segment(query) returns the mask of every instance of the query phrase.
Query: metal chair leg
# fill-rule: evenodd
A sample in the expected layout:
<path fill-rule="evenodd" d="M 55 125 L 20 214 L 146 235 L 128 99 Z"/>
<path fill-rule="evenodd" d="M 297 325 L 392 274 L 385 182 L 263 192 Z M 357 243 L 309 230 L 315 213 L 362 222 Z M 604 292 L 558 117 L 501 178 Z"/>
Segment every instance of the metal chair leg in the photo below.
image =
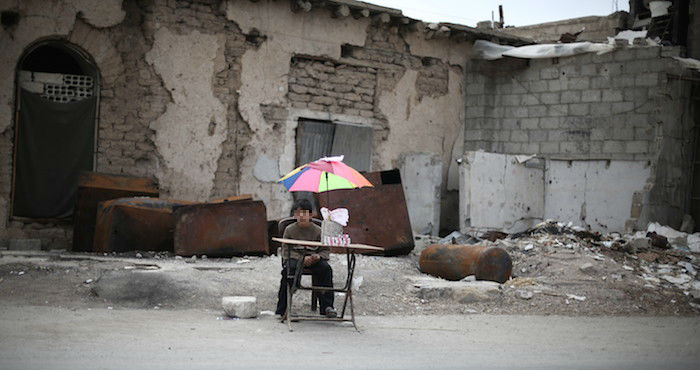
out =
<path fill-rule="evenodd" d="M 289 284 L 287 282 L 287 288 L 286 286 L 287 292 L 287 304 L 286 311 L 285 316 L 286 314 L 286 319 L 289 331 L 292 332 L 293 330 L 291 326 L 291 315 L 292 295 L 291 288 Z"/>

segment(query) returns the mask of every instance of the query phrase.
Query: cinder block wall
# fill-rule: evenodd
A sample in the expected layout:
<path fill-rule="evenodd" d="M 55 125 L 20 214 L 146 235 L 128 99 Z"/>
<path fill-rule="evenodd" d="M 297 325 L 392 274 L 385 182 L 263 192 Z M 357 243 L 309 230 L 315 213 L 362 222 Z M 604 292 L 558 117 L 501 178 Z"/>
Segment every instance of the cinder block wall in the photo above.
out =
<path fill-rule="evenodd" d="M 564 58 L 523 61 L 515 63 L 506 61 L 485 62 L 476 60 L 468 67 L 466 93 L 465 150 L 482 150 L 499 153 L 514 153 L 536 154 L 549 158 L 578 160 L 599 159 L 647 161 L 652 168 L 652 174 L 643 191 L 637 193 L 630 215 L 630 226 L 644 227 L 648 221 L 658 221 L 678 228 L 686 211 L 690 182 L 689 166 L 692 154 L 691 118 L 684 114 L 689 107 L 690 84 L 667 76 L 689 74 L 671 57 L 679 54 L 679 48 L 643 47 L 628 47 L 603 55 L 587 54 Z"/>

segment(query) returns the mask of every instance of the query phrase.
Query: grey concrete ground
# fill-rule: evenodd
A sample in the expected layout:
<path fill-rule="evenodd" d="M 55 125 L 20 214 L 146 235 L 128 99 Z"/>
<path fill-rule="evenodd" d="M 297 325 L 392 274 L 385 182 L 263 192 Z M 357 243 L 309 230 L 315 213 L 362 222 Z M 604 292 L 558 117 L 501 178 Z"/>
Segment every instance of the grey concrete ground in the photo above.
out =
<path fill-rule="evenodd" d="M 483 315 L 399 316 L 362 316 L 357 319 L 362 330 L 359 334 L 353 328 L 335 323 L 299 322 L 291 333 L 271 315 L 251 320 L 221 320 L 219 311 L 198 310 L 64 309 L 51 307 L 0 305 L 0 369 L 100 369 L 104 368 L 193 369 L 203 368 L 282 369 L 581 369 L 700 369 L 700 317 L 587 317 Z"/>

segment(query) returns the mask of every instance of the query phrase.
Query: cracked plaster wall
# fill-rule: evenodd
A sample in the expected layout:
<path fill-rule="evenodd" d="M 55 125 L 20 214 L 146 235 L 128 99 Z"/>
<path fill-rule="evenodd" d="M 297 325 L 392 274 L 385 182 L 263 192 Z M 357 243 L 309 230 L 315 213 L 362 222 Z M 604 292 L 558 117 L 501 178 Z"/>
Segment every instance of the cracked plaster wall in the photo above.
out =
<path fill-rule="evenodd" d="M 211 35 L 203 34 L 195 30 L 188 34 L 179 35 L 162 26 L 155 34 L 153 47 L 146 55 L 147 62 L 152 65 L 163 80 L 164 85 L 171 95 L 172 101 L 168 104 L 164 114 L 151 123 L 150 128 L 155 131 L 154 143 L 163 160 L 156 173 L 162 189 L 172 197 L 185 200 L 208 200 L 212 192 L 217 161 L 222 151 L 222 143 L 227 137 L 226 106 L 215 97 L 212 88 L 212 77 L 225 67 L 223 51 L 225 40 L 225 35 Z M 187 57 L 183 57 L 182 51 L 187 50 Z"/>
<path fill-rule="evenodd" d="M 228 19 L 237 23 L 245 34 L 255 28 L 268 38 L 258 47 L 247 50 L 241 60 L 241 86 L 238 104 L 241 115 L 252 131 L 241 165 L 240 192 L 257 194 L 266 204 L 269 218 L 279 217 L 287 214 L 291 195 L 277 183 L 258 179 L 248 169 L 254 169 L 258 161 L 278 161 L 280 176 L 294 168 L 296 121 L 286 120 L 287 124 L 282 130 L 273 130 L 273 125 L 264 119 L 261 105 L 287 105 L 287 91 L 291 57 L 295 54 L 302 54 L 340 58 L 340 45 L 347 43 L 361 46 L 365 39 L 368 19 L 355 20 L 351 17 L 340 19 L 331 18 L 327 10 L 320 9 L 307 13 L 292 13 L 287 2 L 262 1 L 255 3 L 245 0 L 236 0 L 227 2 L 226 14 Z"/>

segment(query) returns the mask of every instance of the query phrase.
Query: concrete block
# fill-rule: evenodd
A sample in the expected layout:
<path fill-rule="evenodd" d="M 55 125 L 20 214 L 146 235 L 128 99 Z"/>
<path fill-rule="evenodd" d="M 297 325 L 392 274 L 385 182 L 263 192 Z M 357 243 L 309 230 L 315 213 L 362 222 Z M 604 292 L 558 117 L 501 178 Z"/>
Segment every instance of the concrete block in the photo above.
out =
<path fill-rule="evenodd" d="M 540 75 L 541 79 L 546 80 L 559 78 L 560 72 L 558 68 L 552 67 L 548 67 L 550 68 L 544 68 L 540 70 Z"/>
<path fill-rule="evenodd" d="M 652 46 L 648 47 L 636 48 L 636 54 L 635 56 L 637 60 L 651 59 L 660 58 L 661 54 L 662 47 L 658 46 Z"/>
<path fill-rule="evenodd" d="M 634 130 L 633 128 L 625 127 L 614 127 L 609 138 L 609 139 L 625 141 L 634 140 Z"/>
<path fill-rule="evenodd" d="M 611 110 L 613 114 L 615 114 L 628 113 L 634 111 L 635 107 L 635 103 L 631 102 L 617 102 L 612 104 Z"/>
<path fill-rule="evenodd" d="M 33 250 L 41 250 L 41 239 L 36 239 L 14 238 L 9 240 L 8 249 L 11 250 L 26 250 L 24 251 Z"/>
<path fill-rule="evenodd" d="M 618 90 L 607 89 L 602 91 L 602 101 L 605 102 L 615 102 L 622 101 L 623 99 L 623 95 L 622 91 Z"/>
<path fill-rule="evenodd" d="M 523 129 L 537 129 L 539 126 L 539 118 L 525 118 L 520 120 L 520 127 Z"/>
<path fill-rule="evenodd" d="M 573 154 L 580 154 L 587 153 L 589 144 L 587 141 L 566 141 L 564 142 L 560 142 L 560 150 L 562 153 Z"/>
<path fill-rule="evenodd" d="M 544 117 L 539 119 L 539 127 L 543 129 L 555 129 L 560 127 L 561 121 L 562 119 L 558 117 Z"/>
<path fill-rule="evenodd" d="M 503 142 L 503 150 L 505 153 L 512 154 L 517 154 L 522 152 L 522 143 L 505 142 L 504 144 Z"/>
<path fill-rule="evenodd" d="M 625 48 L 621 49 L 618 49 L 618 50 L 614 52 L 614 60 L 617 61 L 627 61 L 634 60 L 637 56 L 635 52 L 635 49 L 629 48 Z"/>
<path fill-rule="evenodd" d="M 544 142 L 540 144 L 540 153 L 545 154 L 551 154 L 558 153 L 560 152 L 559 147 L 559 143 L 557 142 Z"/>
<path fill-rule="evenodd" d="M 589 153 L 594 154 L 599 154 L 603 152 L 603 141 L 590 141 L 589 144 Z"/>
<path fill-rule="evenodd" d="M 586 65 L 581 65 L 580 70 L 580 75 L 583 76 L 589 76 L 591 77 L 599 75 L 598 69 L 596 64 L 584 64 Z"/>
<path fill-rule="evenodd" d="M 521 150 L 522 150 L 522 153 L 531 154 L 538 154 L 540 151 L 539 143 L 523 143 Z"/>
<path fill-rule="evenodd" d="M 601 101 L 601 90 L 583 90 L 581 94 L 581 101 L 584 102 L 597 102 Z"/>
<path fill-rule="evenodd" d="M 500 286 L 497 282 L 485 281 L 449 281 L 433 278 L 426 277 L 414 279 L 410 288 L 414 291 L 419 298 L 428 300 L 439 299 L 446 299 L 455 301 L 461 303 L 471 303 L 493 299 L 497 297 L 501 294 Z"/>
<path fill-rule="evenodd" d="M 529 88 L 530 92 L 539 93 L 543 92 L 548 91 L 549 87 L 548 81 L 534 81 L 529 84 Z"/>
<path fill-rule="evenodd" d="M 641 86 L 646 87 L 657 86 L 659 82 L 659 77 L 657 73 L 649 73 L 647 74 L 643 74 L 635 76 L 635 86 Z"/>
<path fill-rule="evenodd" d="M 581 92 L 579 91 L 563 91 L 561 95 L 561 103 L 579 103 L 581 100 Z"/>
<path fill-rule="evenodd" d="M 647 141 L 631 141 L 626 143 L 626 153 L 633 154 L 643 153 L 647 153 L 649 150 L 649 142 Z"/>
<path fill-rule="evenodd" d="M 591 116 L 604 117 L 610 116 L 612 112 L 612 103 L 595 103 L 597 104 L 592 104 L 590 108 L 590 112 Z"/>
<path fill-rule="evenodd" d="M 588 89 L 590 86 L 590 78 L 588 77 L 578 77 L 574 78 L 570 78 L 568 79 L 568 83 L 567 85 L 569 89 L 574 90 L 581 90 Z"/>
<path fill-rule="evenodd" d="M 521 102 L 520 104 L 527 106 L 531 106 L 541 104 L 540 100 L 538 99 L 537 95 L 533 94 L 527 94 L 525 95 L 521 95 Z"/>
<path fill-rule="evenodd" d="M 568 115 L 568 105 L 564 104 L 562 105 L 551 105 L 548 107 L 547 116 L 554 117 L 563 117 Z"/>
<path fill-rule="evenodd" d="M 510 140 L 514 142 L 529 142 L 528 131 L 524 130 L 513 130 L 512 132 L 511 130 Z"/>
<path fill-rule="evenodd" d="M 635 76 L 637 75 L 623 75 L 621 76 L 617 76 L 611 80 L 609 84 L 605 87 L 626 88 L 630 88 L 634 86 L 635 86 Z"/>
<path fill-rule="evenodd" d="M 257 317 L 258 313 L 256 297 L 246 296 L 230 296 L 222 298 L 222 305 L 225 313 L 230 317 L 247 318 L 252 318 Z"/>
<path fill-rule="evenodd" d="M 624 142 L 620 141 L 606 140 L 608 141 L 604 141 L 603 146 L 603 153 L 625 153 L 625 149 Z"/>
<path fill-rule="evenodd" d="M 581 103 L 579 104 L 569 104 L 569 108 L 568 110 L 570 115 L 575 116 L 585 116 L 589 115 L 590 107 L 588 103 Z"/>
<path fill-rule="evenodd" d="M 590 134 L 590 140 L 596 140 L 600 141 L 610 139 L 609 129 L 605 128 L 599 128 L 603 126 L 604 125 L 601 125 L 597 128 L 595 128 L 591 129 Z"/>
<path fill-rule="evenodd" d="M 546 116 L 548 111 L 548 107 L 544 105 L 536 105 L 538 106 L 533 106 L 527 107 L 528 116 L 533 118 L 538 117 Z"/>
<path fill-rule="evenodd" d="M 567 80 L 563 79 L 557 79 L 555 80 L 551 80 L 547 81 L 548 85 L 547 91 L 552 92 L 556 92 L 568 89 L 567 84 Z"/>
<path fill-rule="evenodd" d="M 529 140 L 532 142 L 543 142 L 548 140 L 548 130 L 544 130 L 540 129 L 541 130 L 530 130 L 529 135 Z"/>
<path fill-rule="evenodd" d="M 541 93 L 539 97 L 541 102 L 544 104 L 556 104 L 560 103 L 560 93 L 552 93 L 546 92 L 548 93 Z"/>

